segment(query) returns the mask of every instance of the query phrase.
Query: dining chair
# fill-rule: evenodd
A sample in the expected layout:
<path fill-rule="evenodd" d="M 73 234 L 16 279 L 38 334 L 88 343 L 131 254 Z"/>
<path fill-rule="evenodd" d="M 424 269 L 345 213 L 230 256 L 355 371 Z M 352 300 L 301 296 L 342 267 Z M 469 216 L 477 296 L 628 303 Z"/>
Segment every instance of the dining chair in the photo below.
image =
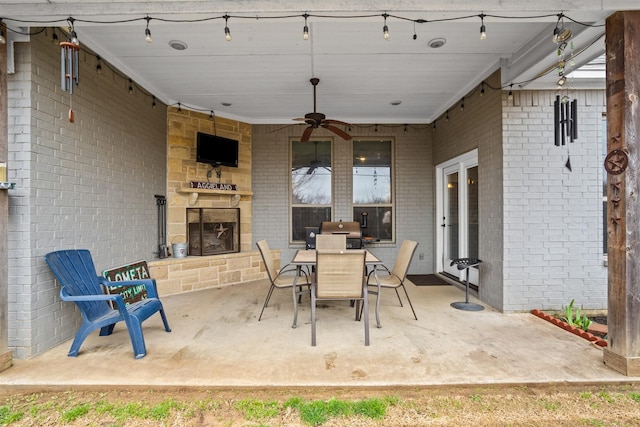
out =
<path fill-rule="evenodd" d="M 402 308 L 403 304 L 399 293 L 398 288 L 402 287 L 413 313 L 415 319 L 418 320 L 404 283 L 412 258 L 419 243 L 409 240 L 404 240 L 401 246 L 391 271 L 384 264 L 368 274 L 367 281 L 368 293 L 377 295 L 377 299 L 376 304 L 378 308 L 380 298 L 379 294 L 382 288 L 394 288 Z M 378 273 L 379 268 L 383 268 L 383 274 Z M 377 289 L 371 290 L 372 286 Z M 375 276 L 377 273 L 377 280 Z"/>
<path fill-rule="evenodd" d="M 316 234 L 316 249 L 323 250 L 346 250 L 346 234 Z"/>
<path fill-rule="evenodd" d="M 296 294 L 299 298 L 304 292 L 302 287 L 310 287 L 311 283 L 309 275 L 295 266 L 288 264 L 278 270 L 275 259 L 266 240 L 262 240 L 256 243 L 261 254 L 270 283 L 270 287 L 259 317 L 259 322 L 268 303 L 275 288 L 292 288 L 295 284 L 300 287 Z M 295 305 L 295 311 L 294 315 L 297 319 L 297 305 Z M 298 280 L 296 284 L 296 277 Z"/>
<path fill-rule="evenodd" d="M 312 346 L 316 346 L 316 304 L 318 300 L 335 300 L 362 301 L 364 316 L 365 338 L 365 345 L 369 347 L 369 325 L 368 306 L 366 286 L 365 264 L 366 252 L 362 250 L 316 250 L 316 269 L 315 278 L 311 286 L 311 312 L 312 334 Z M 358 306 L 356 306 L 356 320 L 358 320 Z"/>

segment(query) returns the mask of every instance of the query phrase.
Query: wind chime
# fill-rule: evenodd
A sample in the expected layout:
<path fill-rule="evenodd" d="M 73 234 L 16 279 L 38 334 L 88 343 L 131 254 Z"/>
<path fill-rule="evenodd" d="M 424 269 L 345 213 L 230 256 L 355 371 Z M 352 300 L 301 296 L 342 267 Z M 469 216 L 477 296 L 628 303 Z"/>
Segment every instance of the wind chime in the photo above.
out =
<path fill-rule="evenodd" d="M 572 143 L 578 138 L 578 128 L 577 124 L 578 120 L 577 107 L 577 99 L 570 101 L 568 96 L 561 97 L 557 94 L 554 104 L 554 140 L 555 146 L 562 146 L 566 145 L 567 140 Z M 572 171 L 569 155 L 565 167 L 570 171 Z"/>
<path fill-rule="evenodd" d="M 74 114 L 72 102 L 73 87 L 79 83 L 79 42 L 73 25 L 74 19 L 69 17 L 68 21 L 69 25 L 69 37 L 68 41 L 60 42 L 61 52 L 61 90 L 70 92 L 69 93 L 70 106 L 68 114 L 68 119 L 72 124 L 74 121 Z"/>
<path fill-rule="evenodd" d="M 578 136 L 578 128 L 577 99 L 571 101 L 568 95 L 561 96 L 557 94 L 554 104 L 554 142 L 555 146 L 566 145 L 567 140 L 572 143 Z M 563 26 L 562 21 L 563 14 L 560 14 L 554 31 L 553 42 L 558 44 L 557 52 L 559 57 L 558 68 L 559 79 L 557 83 L 560 89 L 564 88 L 567 83 L 567 71 L 565 68 L 567 63 L 573 67 L 573 43 L 569 44 L 571 49 L 568 60 L 565 57 L 565 49 L 567 46 L 567 41 L 572 35 L 571 31 Z M 572 169 L 569 154 L 565 166 L 570 172 Z"/>

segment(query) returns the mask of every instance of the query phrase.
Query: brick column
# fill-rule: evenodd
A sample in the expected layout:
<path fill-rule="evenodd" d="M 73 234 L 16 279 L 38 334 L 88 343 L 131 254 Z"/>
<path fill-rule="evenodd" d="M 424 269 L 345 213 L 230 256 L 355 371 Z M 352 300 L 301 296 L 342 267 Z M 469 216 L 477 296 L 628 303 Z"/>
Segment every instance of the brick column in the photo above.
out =
<path fill-rule="evenodd" d="M 5 190 L 0 190 L 0 372 L 8 368 L 12 365 L 12 353 L 8 348 L 8 237 L 8 192 Z M 6 44 L 0 46 L 0 162 L 6 162 L 7 158 L 8 120 L 7 77 L 7 49 Z M 0 26 L 1 33 L 6 36 L 6 31 Z"/>

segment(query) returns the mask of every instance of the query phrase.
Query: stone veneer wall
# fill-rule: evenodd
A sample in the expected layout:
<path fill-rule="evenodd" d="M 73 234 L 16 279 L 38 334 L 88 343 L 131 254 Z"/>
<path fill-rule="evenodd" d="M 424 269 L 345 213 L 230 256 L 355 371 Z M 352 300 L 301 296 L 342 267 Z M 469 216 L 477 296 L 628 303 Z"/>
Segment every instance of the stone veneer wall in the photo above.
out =
<path fill-rule="evenodd" d="M 168 110 L 167 139 L 167 244 L 186 242 L 186 207 L 217 208 L 240 207 L 240 253 L 208 256 L 189 256 L 183 259 L 169 258 L 148 263 L 151 274 L 157 280 L 160 291 L 164 295 L 266 278 L 259 252 L 252 249 L 252 136 L 251 125 L 226 118 L 216 117 L 214 122 L 210 115 L 170 106 Z M 198 131 L 239 140 L 239 164 L 238 168 L 221 167 L 222 172 L 220 182 L 226 184 L 236 184 L 240 198 L 238 203 L 233 197 L 236 193 L 197 193 L 197 197 L 187 189 L 191 181 L 218 182 L 218 178 L 210 166 L 196 162 L 196 136 Z"/>

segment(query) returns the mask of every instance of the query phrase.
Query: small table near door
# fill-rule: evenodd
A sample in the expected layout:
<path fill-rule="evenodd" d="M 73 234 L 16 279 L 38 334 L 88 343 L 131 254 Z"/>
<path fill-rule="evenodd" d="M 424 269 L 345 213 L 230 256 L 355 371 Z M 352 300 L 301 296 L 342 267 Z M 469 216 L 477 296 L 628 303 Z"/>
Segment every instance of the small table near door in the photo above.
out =
<path fill-rule="evenodd" d="M 296 290 L 297 286 L 297 281 L 300 276 L 302 267 L 305 266 L 315 266 L 316 260 L 316 250 L 297 250 L 290 264 L 296 266 L 298 270 L 292 289 L 293 289 L 294 311 L 294 318 L 292 328 L 296 328 L 297 324 L 297 314 L 298 294 Z M 376 267 L 382 264 L 382 261 L 369 251 L 367 249 L 366 252 L 365 265 L 373 267 L 374 275 L 378 284 L 378 291 L 376 305 L 376 315 L 377 327 L 380 328 L 381 326 L 379 319 L 379 310 L 380 288 Z"/>

